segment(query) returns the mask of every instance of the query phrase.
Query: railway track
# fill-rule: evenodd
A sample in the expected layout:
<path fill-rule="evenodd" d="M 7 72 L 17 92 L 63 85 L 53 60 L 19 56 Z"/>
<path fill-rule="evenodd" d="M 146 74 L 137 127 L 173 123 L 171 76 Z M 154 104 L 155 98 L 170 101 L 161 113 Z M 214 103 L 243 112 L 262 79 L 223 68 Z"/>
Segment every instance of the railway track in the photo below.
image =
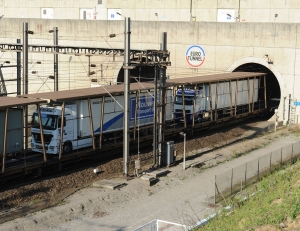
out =
<path fill-rule="evenodd" d="M 23 180 L 29 180 L 45 176 L 48 177 L 54 174 L 63 174 L 67 171 L 76 171 L 77 168 L 83 168 L 97 163 L 101 164 L 117 158 L 121 158 L 123 154 L 123 143 L 114 143 L 113 140 L 110 144 L 109 142 L 100 149 L 93 150 L 89 149 L 78 150 L 67 155 L 63 155 L 61 160 L 59 160 L 58 155 L 47 155 L 47 163 L 44 162 L 42 154 L 28 151 L 29 152 L 20 153 L 9 156 L 6 169 L 9 174 L 7 176 L 0 178 L 0 183 L 2 186 L 10 182 L 19 182 Z M 226 121 L 226 125 L 219 123 L 212 125 L 202 127 L 194 131 L 187 129 L 187 139 L 198 139 L 202 137 L 216 133 L 217 128 L 218 132 L 237 127 L 243 126 L 245 122 L 244 118 L 230 122 Z M 142 161 L 153 161 L 153 155 L 143 155 L 146 153 L 152 152 L 152 136 L 147 136 L 149 137 L 140 140 L 139 146 L 137 142 L 133 142 L 130 146 L 130 156 L 134 153 L 138 153 L 138 147 L 139 147 Z M 166 132 L 166 140 L 175 140 L 175 143 L 182 142 L 182 138 L 179 136 L 174 136 L 174 134 L 170 132 Z M 256 117 L 251 119 L 247 118 L 247 123 L 261 121 L 261 118 Z M 135 164 L 132 160 L 130 164 Z"/>

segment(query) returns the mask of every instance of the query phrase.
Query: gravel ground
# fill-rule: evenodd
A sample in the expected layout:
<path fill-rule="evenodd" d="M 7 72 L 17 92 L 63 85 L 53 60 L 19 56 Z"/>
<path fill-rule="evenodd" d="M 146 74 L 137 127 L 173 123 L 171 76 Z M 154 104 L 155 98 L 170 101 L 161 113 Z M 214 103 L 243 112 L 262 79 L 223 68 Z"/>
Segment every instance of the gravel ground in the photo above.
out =
<path fill-rule="evenodd" d="M 298 141 L 297 137 L 291 135 L 288 129 L 282 129 L 274 133 L 270 133 L 254 138 L 248 138 L 256 132 L 258 127 L 265 127 L 267 123 L 250 123 L 238 128 L 230 129 L 204 137 L 195 139 L 187 137 L 186 150 L 188 156 L 194 156 L 196 160 L 205 163 L 201 168 L 189 168 L 184 171 L 181 164 L 168 168 L 169 172 L 166 176 L 160 178 L 156 185 L 150 186 L 138 177 L 125 181 L 122 177 L 122 159 L 117 159 L 99 166 L 95 166 L 48 179 L 17 186 L 11 189 L 7 189 L 0 192 L 0 207 L 2 216 L 16 210 L 26 213 L 32 207 L 47 199 L 47 203 L 44 203 L 39 211 L 4 223 L 0 225 L 0 230 L 71 230 L 75 231 L 84 230 L 132 230 L 154 219 L 159 219 L 182 224 L 190 225 L 214 212 L 215 208 L 213 204 L 214 186 L 214 175 L 219 174 L 229 168 L 240 165 L 250 158 L 256 158 L 263 153 L 269 152 L 273 149 Z M 104 179 L 110 179 L 114 181 L 124 183 L 124 187 L 114 190 L 92 186 L 92 183 Z M 223 162 L 233 157 L 237 150 L 247 151 L 260 144 L 264 147 L 254 152 L 227 162 Z M 181 160 L 183 152 L 183 142 L 175 144 L 177 155 L 176 160 Z M 152 158 L 147 161 L 142 161 L 143 170 L 149 169 L 152 163 Z M 92 172 L 95 167 L 100 169 L 101 173 L 97 175 Z M 47 209 L 42 209 L 45 204 L 51 205 L 57 204 Z M 132 156 L 133 163 L 136 156 Z M 152 155 L 148 153 L 143 155 Z"/>

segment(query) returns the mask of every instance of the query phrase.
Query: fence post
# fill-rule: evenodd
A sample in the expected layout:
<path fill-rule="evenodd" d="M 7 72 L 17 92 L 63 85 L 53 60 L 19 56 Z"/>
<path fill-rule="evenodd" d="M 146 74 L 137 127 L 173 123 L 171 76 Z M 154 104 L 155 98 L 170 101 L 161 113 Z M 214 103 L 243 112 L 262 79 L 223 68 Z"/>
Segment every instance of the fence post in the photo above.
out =
<path fill-rule="evenodd" d="M 294 147 L 293 149 L 294 145 L 293 143 L 292 147 L 291 160 L 291 164 L 293 164 L 293 153 Z"/>
<path fill-rule="evenodd" d="M 269 166 L 270 170 L 270 173 L 272 173 L 272 153 L 271 151 L 270 158 L 270 168 Z"/>
<path fill-rule="evenodd" d="M 247 176 L 247 162 L 246 162 L 245 175 L 245 189 L 247 184 L 247 182 L 246 184 Z"/>
<path fill-rule="evenodd" d="M 281 159 L 280 166 L 282 166 L 282 149 L 284 148 L 281 148 Z"/>
<path fill-rule="evenodd" d="M 233 182 L 233 169 L 232 167 L 231 178 L 231 194 L 232 196 L 232 192 L 233 188 L 232 190 Z"/>
<path fill-rule="evenodd" d="M 216 204 L 216 174 L 215 176 L 215 187 L 214 200 L 214 204 Z"/>
<path fill-rule="evenodd" d="M 258 158 L 258 173 L 257 180 L 259 180 L 260 171 L 259 170 L 259 166 L 260 158 Z"/>

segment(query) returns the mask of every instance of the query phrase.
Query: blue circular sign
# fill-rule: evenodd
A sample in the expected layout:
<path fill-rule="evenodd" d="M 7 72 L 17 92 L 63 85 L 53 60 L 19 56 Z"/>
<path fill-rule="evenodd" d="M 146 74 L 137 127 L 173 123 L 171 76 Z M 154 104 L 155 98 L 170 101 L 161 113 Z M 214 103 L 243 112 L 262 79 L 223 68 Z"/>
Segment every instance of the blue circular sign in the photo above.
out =
<path fill-rule="evenodd" d="M 197 45 L 193 45 L 189 47 L 186 52 L 186 60 L 188 64 L 192 67 L 197 68 L 201 66 L 204 63 L 205 59 L 205 54 L 204 50 L 201 46 Z"/>

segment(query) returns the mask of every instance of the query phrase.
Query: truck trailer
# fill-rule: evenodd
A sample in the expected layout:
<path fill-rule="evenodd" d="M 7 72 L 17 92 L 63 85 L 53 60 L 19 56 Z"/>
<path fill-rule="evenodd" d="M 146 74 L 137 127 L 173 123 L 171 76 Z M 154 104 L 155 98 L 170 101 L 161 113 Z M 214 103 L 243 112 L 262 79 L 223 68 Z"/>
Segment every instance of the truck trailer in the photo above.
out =
<path fill-rule="evenodd" d="M 226 81 L 215 83 L 206 83 L 199 85 L 195 89 L 195 86 L 186 86 L 182 89 L 178 89 L 175 96 L 174 105 L 174 120 L 177 122 L 182 122 L 186 119 L 186 122 L 201 122 L 207 120 L 216 120 L 221 116 L 233 116 L 240 113 L 243 113 L 243 108 L 249 111 L 249 104 L 253 111 L 258 102 L 259 84 L 260 84 L 259 79 L 255 79 L 246 79 Z"/>
<path fill-rule="evenodd" d="M 117 96 L 107 96 L 103 98 L 96 98 L 90 99 L 90 105 L 88 100 L 76 100 L 65 103 L 62 146 L 63 153 L 68 153 L 74 150 L 93 146 L 93 142 L 92 138 L 94 136 L 98 145 L 100 132 L 104 138 L 103 140 L 109 139 L 109 134 L 123 131 L 124 101 L 124 95 Z M 60 148 L 60 141 L 62 114 L 62 104 L 48 104 L 40 107 L 41 117 L 46 154 L 59 154 Z M 154 94 L 152 90 L 147 92 L 141 92 L 137 98 L 136 94 L 130 94 L 130 128 L 137 126 L 145 126 L 153 123 L 154 113 Z M 43 152 L 43 149 L 40 132 L 40 124 L 39 122 L 38 109 L 32 114 L 32 131 L 31 150 L 37 152 Z M 166 120 L 172 120 L 172 93 L 169 89 L 167 93 Z M 91 117 L 89 111 L 89 104 L 91 108 Z M 93 129 L 93 135 L 92 137 L 91 126 Z"/>

